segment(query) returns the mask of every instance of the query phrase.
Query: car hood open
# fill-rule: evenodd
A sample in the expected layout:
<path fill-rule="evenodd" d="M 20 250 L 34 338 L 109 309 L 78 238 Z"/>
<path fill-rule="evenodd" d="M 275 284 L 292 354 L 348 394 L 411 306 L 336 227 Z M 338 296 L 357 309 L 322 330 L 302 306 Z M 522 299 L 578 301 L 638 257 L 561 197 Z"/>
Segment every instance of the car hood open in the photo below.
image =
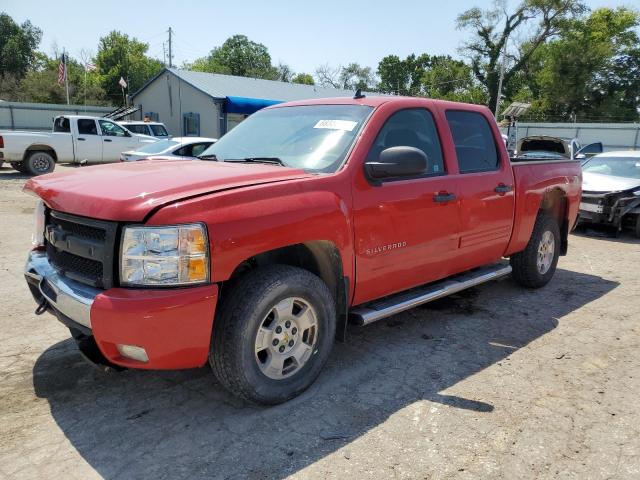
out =
<path fill-rule="evenodd" d="M 193 161 L 159 161 L 125 162 L 116 164 L 82 167 L 70 172 L 53 173 L 28 180 L 24 188 L 40 196 L 50 208 L 64 212 L 99 219 L 121 221 L 141 221 L 153 210 L 163 205 L 183 199 L 220 191 L 254 185 L 292 180 L 311 176 L 302 170 L 263 164 L 229 163 L 197 160 Z"/>
<path fill-rule="evenodd" d="M 600 193 L 619 192 L 629 190 L 636 188 L 640 188 L 640 179 L 614 176 L 588 172 L 583 172 L 583 183 L 582 190 L 585 192 Z"/>

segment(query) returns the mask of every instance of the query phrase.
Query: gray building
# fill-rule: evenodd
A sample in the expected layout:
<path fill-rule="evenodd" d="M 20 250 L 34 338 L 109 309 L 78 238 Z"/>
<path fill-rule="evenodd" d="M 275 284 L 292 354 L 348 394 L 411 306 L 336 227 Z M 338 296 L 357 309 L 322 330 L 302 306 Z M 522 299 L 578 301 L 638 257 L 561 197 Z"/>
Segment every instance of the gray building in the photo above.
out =
<path fill-rule="evenodd" d="M 284 82 L 166 68 L 150 80 L 131 96 L 133 105 L 142 106 L 139 115 L 140 119 L 147 117 L 154 121 L 162 121 L 173 136 L 202 136 L 218 138 L 256 111 L 267 106 L 283 102 L 328 97 L 353 96 L 355 92 L 348 90 L 343 90 Z"/>

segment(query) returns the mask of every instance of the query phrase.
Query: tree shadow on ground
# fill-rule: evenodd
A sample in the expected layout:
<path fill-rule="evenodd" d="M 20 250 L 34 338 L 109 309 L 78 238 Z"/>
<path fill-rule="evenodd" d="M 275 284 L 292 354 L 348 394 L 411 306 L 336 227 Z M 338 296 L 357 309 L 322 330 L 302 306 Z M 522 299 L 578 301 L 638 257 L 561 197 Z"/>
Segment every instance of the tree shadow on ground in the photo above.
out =
<path fill-rule="evenodd" d="M 362 328 L 351 328 L 348 343 L 338 343 L 323 374 L 305 394 L 283 405 L 268 408 L 246 405 L 221 389 L 208 368 L 175 372 L 128 371 L 120 374 L 102 374 L 83 362 L 72 341 L 59 342 L 43 353 L 32 370 L 36 396 L 47 399 L 56 422 L 74 447 L 98 473 L 106 478 L 281 478 L 298 471 L 337 450 L 386 420 L 389 416 L 415 402 L 425 400 L 490 415 L 494 407 L 480 398 L 463 398 L 440 393 L 506 357 L 554 329 L 561 318 L 608 293 L 619 284 L 599 277 L 560 269 L 551 284 L 538 291 L 520 289 L 509 279 L 484 285 Z"/>

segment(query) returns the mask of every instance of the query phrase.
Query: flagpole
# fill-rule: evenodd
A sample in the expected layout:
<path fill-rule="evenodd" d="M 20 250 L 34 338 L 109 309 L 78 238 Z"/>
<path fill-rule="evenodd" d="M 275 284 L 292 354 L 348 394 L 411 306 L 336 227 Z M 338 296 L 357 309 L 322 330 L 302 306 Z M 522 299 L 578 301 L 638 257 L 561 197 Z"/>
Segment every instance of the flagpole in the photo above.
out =
<path fill-rule="evenodd" d="M 65 85 L 66 93 L 67 105 L 70 105 L 69 96 L 68 73 L 67 58 L 64 48 L 63 51 L 64 66 L 65 80 Z"/>

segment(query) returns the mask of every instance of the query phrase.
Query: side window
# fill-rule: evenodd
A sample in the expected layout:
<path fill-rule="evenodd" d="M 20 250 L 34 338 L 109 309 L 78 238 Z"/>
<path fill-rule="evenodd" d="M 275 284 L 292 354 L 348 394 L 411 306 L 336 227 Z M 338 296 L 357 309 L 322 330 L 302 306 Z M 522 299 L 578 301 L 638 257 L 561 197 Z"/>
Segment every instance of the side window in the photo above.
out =
<path fill-rule="evenodd" d="M 205 149 L 206 150 L 211 144 L 209 143 L 201 143 L 197 144 L 194 144 L 192 147 L 191 156 L 195 157 L 201 155 Z"/>
<path fill-rule="evenodd" d="M 192 151 L 193 145 L 186 145 L 174 151 L 173 154 L 179 156 L 192 156 Z"/>
<path fill-rule="evenodd" d="M 69 133 L 70 131 L 70 123 L 68 118 L 63 117 L 59 117 L 55 119 L 53 129 L 54 132 Z"/>
<path fill-rule="evenodd" d="M 126 131 L 121 127 L 111 122 L 103 120 L 99 120 L 100 127 L 104 136 L 109 136 L 126 137 Z"/>
<path fill-rule="evenodd" d="M 98 134 L 96 125 L 95 120 L 89 119 L 79 119 L 77 123 L 78 129 L 79 134 L 88 135 L 96 135 Z"/>
<path fill-rule="evenodd" d="M 468 173 L 497 170 L 499 166 L 499 157 L 492 131 L 486 119 L 482 114 L 475 112 L 450 110 L 445 113 L 454 141 L 460 173 Z"/>
<path fill-rule="evenodd" d="M 381 129 L 367 157 L 367 161 L 376 161 L 382 151 L 388 148 L 398 146 L 408 146 L 420 149 L 425 153 L 428 159 L 428 168 L 425 175 L 445 174 L 442 150 L 433 117 L 429 111 L 421 108 L 401 110 L 395 113 L 389 118 Z"/>
<path fill-rule="evenodd" d="M 188 112 L 183 114 L 183 136 L 200 136 L 200 117 L 199 113 Z"/>

